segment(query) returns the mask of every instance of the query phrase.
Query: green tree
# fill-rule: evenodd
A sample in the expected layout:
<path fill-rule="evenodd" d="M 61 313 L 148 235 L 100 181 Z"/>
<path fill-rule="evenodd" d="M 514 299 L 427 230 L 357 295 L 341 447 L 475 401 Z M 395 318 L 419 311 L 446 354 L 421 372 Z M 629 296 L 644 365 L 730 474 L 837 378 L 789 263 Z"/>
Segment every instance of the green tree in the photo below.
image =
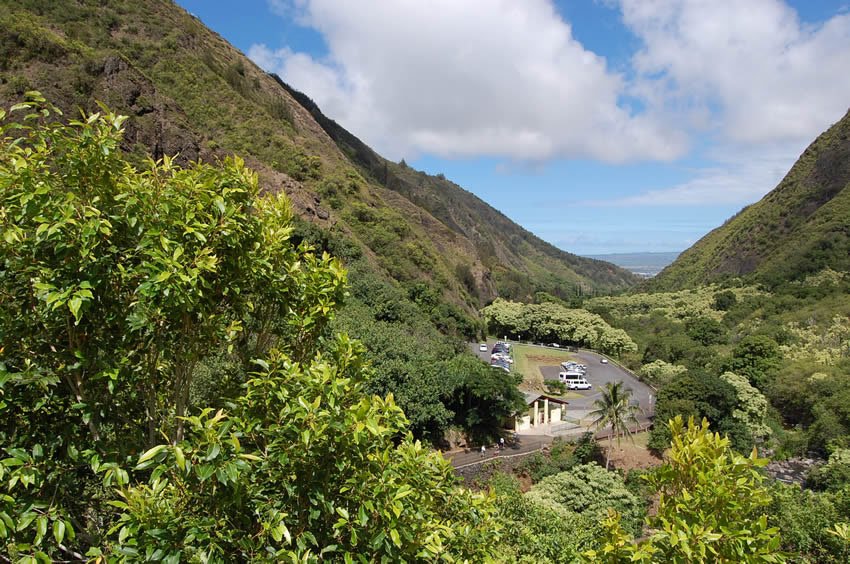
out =
<path fill-rule="evenodd" d="M 738 420 L 734 418 L 734 412 L 738 407 L 738 400 L 735 390 L 729 383 L 710 373 L 696 370 L 691 370 L 676 377 L 670 384 L 660 390 L 657 398 L 655 419 L 663 421 L 672 419 L 678 415 L 683 417 L 706 418 L 715 428 L 729 436 L 734 448 L 743 451 L 751 447 L 752 439 L 748 429 Z M 649 447 L 660 453 L 669 446 L 671 439 L 668 425 L 655 425 L 650 434 Z"/>
<path fill-rule="evenodd" d="M 518 480 L 506 473 L 496 473 L 488 483 L 496 495 L 496 512 L 494 519 L 504 532 L 499 550 L 500 562 L 573 563 L 582 552 L 593 547 L 598 536 L 602 532 L 597 520 L 589 515 L 582 515 L 555 504 L 540 504 L 522 493 Z"/>
<path fill-rule="evenodd" d="M 763 485 L 764 477 L 756 470 L 768 462 L 758 458 L 755 449 L 748 458 L 731 450 L 728 439 L 710 431 L 708 421 L 698 424 L 691 418 L 686 426 L 680 416 L 669 422 L 672 443 L 668 462 L 646 478 L 659 495 L 657 514 L 649 519 L 647 524 L 654 531 L 647 539 L 637 542 L 621 529 L 619 516 L 614 511 L 604 523 L 607 533 L 604 545 L 600 550 L 586 552 L 589 562 L 669 562 L 674 563 L 697 562 L 782 562 L 786 558 L 779 550 L 781 541 L 778 528 L 769 526 L 766 510 L 771 501 L 770 493 Z"/>
<path fill-rule="evenodd" d="M 23 562 L 92 558 L 229 561 L 351 555 L 377 559 L 452 558 L 483 560 L 495 533 L 481 527 L 490 512 L 487 498 L 455 488 L 447 463 L 409 439 L 406 420 L 391 398 L 370 397 L 363 388 L 370 374 L 362 365 L 359 347 L 342 338 L 328 338 L 328 328 L 345 290 L 345 271 L 337 260 L 290 241 L 292 212 L 285 196 L 259 195 L 256 175 L 235 159 L 180 168 L 167 158 L 134 169 L 120 152 L 123 119 L 106 111 L 63 125 L 49 122 L 52 109 L 35 93 L 30 102 L 13 107 L 12 115 L 27 114 L 14 123 L 0 110 L 0 449 L 0 553 Z M 193 409 L 188 400 L 197 363 L 228 350 L 243 374 L 251 358 L 269 357 L 236 397 L 217 399 L 222 410 Z"/>
<path fill-rule="evenodd" d="M 737 398 L 737 405 L 731 415 L 745 426 L 754 440 L 765 440 L 773 433 L 767 423 L 768 402 L 766 398 L 760 391 L 750 384 L 746 378 L 730 372 L 725 372 L 719 377 L 734 388 Z"/>
<path fill-rule="evenodd" d="M 765 335 L 753 335 L 743 338 L 735 347 L 731 360 L 728 365 L 728 370 L 747 377 L 752 385 L 762 390 L 766 388 L 779 366 L 780 360 L 779 347 L 775 340 Z"/>
<path fill-rule="evenodd" d="M 631 438 L 632 431 L 628 425 L 637 425 L 636 413 L 640 408 L 632 402 L 632 390 L 624 387 L 624 382 L 608 383 L 601 391 L 602 396 L 593 403 L 595 409 L 588 414 L 594 418 L 593 424 L 599 429 L 610 425 L 611 431 L 609 438 L 609 447 L 606 452 L 606 470 L 609 466 L 610 459 L 613 448 L 613 440 L 616 435 L 618 447 L 620 447 L 621 435 L 625 434 Z"/>
<path fill-rule="evenodd" d="M 726 335 L 727 331 L 724 325 L 718 321 L 707 317 L 699 317 L 687 321 L 685 325 L 688 336 L 695 341 L 706 346 L 716 344 L 721 344 L 726 342 Z"/>
<path fill-rule="evenodd" d="M 810 471 L 807 477 L 806 482 L 808 486 L 816 490 L 833 491 L 839 491 L 846 487 L 850 486 L 850 449 L 846 448 L 837 448 L 830 455 L 827 463 L 817 467 Z"/>
<path fill-rule="evenodd" d="M 686 372 L 687 368 L 683 366 L 668 363 L 662 360 L 655 360 L 642 366 L 640 370 L 640 374 L 642 378 L 657 387 L 663 387 L 670 383 L 675 377 Z"/>
<path fill-rule="evenodd" d="M 737 298 L 734 292 L 730 290 L 722 290 L 724 291 L 717 292 L 714 297 L 713 308 L 719 311 L 727 311 L 733 307 L 737 302 Z"/>
<path fill-rule="evenodd" d="M 137 469 L 151 472 L 148 482 L 121 489 L 120 511 L 115 550 L 132 560 L 266 561 L 364 560 L 407 561 L 447 558 L 486 559 L 496 538 L 488 497 L 456 488 L 452 466 L 438 454 L 411 440 L 404 415 L 391 399 L 363 395 L 364 375 L 359 346 L 341 337 L 324 353 L 304 363 L 293 363 L 287 355 L 275 354 L 254 373 L 231 413 L 206 410 L 188 419 L 190 428 L 185 441 L 176 446 L 160 445 L 141 455 Z"/>
<path fill-rule="evenodd" d="M 781 529 L 783 550 L 794 555 L 796 561 L 805 562 L 846 562 L 846 558 L 842 558 L 843 543 L 829 532 L 830 527 L 838 523 L 841 515 L 828 495 L 801 488 L 795 484 L 787 485 L 777 481 L 771 485 L 770 491 L 772 500 L 767 512 L 770 525 Z"/>
<path fill-rule="evenodd" d="M 542 507 L 558 508 L 590 518 L 597 522 L 605 517 L 609 508 L 614 508 L 622 517 L 624 525 L 632 534 L 639 534 L 645 512 L 643 502 L 627 489 L 620 475 L 606 470 L 596 464 L 583 464 L 575 466 L 567 471 L 546 477 L 532 487 L 526 495 L 527 498 Z"/>

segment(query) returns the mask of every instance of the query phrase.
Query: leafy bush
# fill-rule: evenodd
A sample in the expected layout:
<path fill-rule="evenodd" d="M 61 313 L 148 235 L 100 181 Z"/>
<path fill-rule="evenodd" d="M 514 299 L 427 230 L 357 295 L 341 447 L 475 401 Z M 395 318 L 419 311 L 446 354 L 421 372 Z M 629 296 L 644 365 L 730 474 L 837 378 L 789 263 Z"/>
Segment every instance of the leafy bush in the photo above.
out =
<path fill-rule="evenodd" d="M 611 507 L 623 516 L 625 526 L 634 534 L 638 534 L 641 530 L 644 511 L 643 503 L 626 488 L 622 479 L 617 473 L 610 472 L 595 464 L 576 465 L 568 471 L 546 477 L 532 487 L 525 497 L 542 507 L 550 508 L 554 507 L 581 515 L 599 521 L 605 516 Z"/>
<path fill-rule="evenodd" d="M 838 448 L 830 456 L 826 464 L 817 467 L 810 471 L 806 479 L 806 485 L 816 490 L 825 491 L 839 491 L 846 487 L 850 486 L 850 449 L 846 448 Z"/>
<path fill-rule="evenodd" d="M 764 478 L 756 469 L 767 464 L 767 460 L 757 458 L 755 451 L 747 458 L 730 449 L 729 440 L 711 432 L 707 420 L 698 425 L 691 418 L 686 427 L 680 416 L 668 423 L 672 440 L 669 462 L 647 476 L 649 484 L 660 494 L 657 513 L 647 520 L 653 532 L 648 538 L 638 541 L 623 531 L 620 514 L 612 510 L 603 523 L 607 535 L 601 550 L 590 551 L 585 555 L 589 562 L 681 562 L 702 561 L 725 562 L 780 562 L 783 558 L 779 551 L 781 541 L 778 528 L 769 526 L 766 512 L 771 500 L 769 490 L 763 486 Z"/>
<path fill-rule="evenodd" d="M 349 560 L 490 559 L 496 536 L 489 498 L 457 488 L 450 463 L 411 439 L 406 417 L 391 399 L 368 395 L 362 347 L 343 336 L 331 337 L 327 331 L 345 291 L 345 271 L 337 260 L 291 242 L 291 208 L 284 196 L 259 196 L 256 176 L 237 159 L 179 168 L 167 157 L 138 172 L 119 152 L 122 118 L 106 112 L 64 125 L 46 123 L 52 109 L 35 93 L 31 102 L 12 108 L 29 114 L 19 123 L 3 123 L 0 144 L 0 288 L 0 355 L 0 552 L 22 562 L 58 560 L 163 561 Z M 192 384 L 207 383 L 211 392 L 234 391 L 233 398 L 215 398 L 220 410 L 191 405 L 214 399 Z M 216 380 L 229 370 L 227 363 L 237 364 L 236 382 Z"/>
<path fill-rule="evenodd" d="M 534 502 L 521 493 L 517 480 L 508 474 L 495 474 L 489 483 L 496 495 L 495 524 L 504 530 L 503 540 L 498 550 L 501 561 L 510 562 L 568 563 L 575 561 L 582 552 L 595 546 L 597 537 L 601 532 L 598 524 L 590 518 L 556 507 L 543 506 Z"/>
<path fill-rule="evenodd" d="M 795 561 L 809 562 L 842 562 L 842 542 L 836 537 L 828 533 L 828 529 L 839 520 L 840 514 L 828 496 L 799 488 L 794 485 L 786 485 L 775 481 L 770 490 L 772 500 L 768 509 L 769 523 L 782 531 L 782 549 L 793 555 Z"/>

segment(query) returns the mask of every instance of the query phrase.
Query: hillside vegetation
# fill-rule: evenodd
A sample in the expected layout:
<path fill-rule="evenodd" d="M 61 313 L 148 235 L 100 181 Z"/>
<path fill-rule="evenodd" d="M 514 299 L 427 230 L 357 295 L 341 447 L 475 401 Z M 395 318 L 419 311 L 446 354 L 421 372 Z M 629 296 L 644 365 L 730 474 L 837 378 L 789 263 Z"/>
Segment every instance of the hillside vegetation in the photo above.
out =
<path fill-rule="evenodd" d="M 318 228 L 311 231 L 314 242 L 335 244 L 329 250 L 347 262 L 363 258 L 370 273 L 400 282 L 406 289 L 423 282 L 436 291 L 441 301 L 460 309 L 449 317 L 474 316 L 477 309 L 497 296 L 525 299 L 540 291 L 566 298 L 579 294 L 622 289 L 636 282 L 631 274 L 611 264 L 572 255 L 547 244 L 454 183 L 383 159 L 349 132 L 322 114 L 313 102 L 275 76 L 268 75 L 201 22 L 168 0 L 57 3 L 43 0 L 4 1 L 0 25 L 1 102 L 6 105 L 19 101 L 24 90 L 37 89 L 72 117 L 79 107 L 96 110 L 95 100 L 104 102 L 115 112 L 130 114 L 124 148 L 139 157 L 149 152 L 155 157 L 178 154 L 178 163 L 198 159 L 213 160 L 235 152 L 259 173 L 262 190 L 287 193 L 298 215 Z"/>
<path fill-rule="evenodd" d="M 829 267 L 838 271 L 850 270 L 850 123 L 850 111 L 808 147 L 778 186 L 758 202 L 745 208 L 723 225 L 705 236 L 645 286 L 650 290 L 676 290 L 736 276 L 748 276 L 772 285 L 789 280 L 798 280 Z"/>

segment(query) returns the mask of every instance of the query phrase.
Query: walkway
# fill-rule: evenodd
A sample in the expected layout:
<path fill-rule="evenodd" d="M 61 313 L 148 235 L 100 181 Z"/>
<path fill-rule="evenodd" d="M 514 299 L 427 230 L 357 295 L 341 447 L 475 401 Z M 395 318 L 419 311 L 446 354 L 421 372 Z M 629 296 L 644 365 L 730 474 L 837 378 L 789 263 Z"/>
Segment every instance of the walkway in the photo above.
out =
<path fill-rule="evenodd" d="M 483 457 L 479 450 L 473 449 L 443 453 L 444 457 L 451 462 L 455 469 L 503 457 L 512 457 L 525 455 L 538 451 L 551 444 L 556 437 L 569 438 L 576 438 L 593 429 L 572 424 L 563 423 L 557 424 L 550 428 L 543 426 L 519 434 L 519 444 L 508 446 L 501 451 L 495 446 L 487 448 Z M 653 425 L 650 419 L 638 417 L 638 426 L 631 427 L 633 433 L 646 431 Z M 596 441 L 608 439 L 612 433 L 609 426 L 594 433 Z"/>
<path fill-rule="evenodd" d="M 452 465 L 456 468 L 502 457 L 510 457 L 518 455 L 522 455 L 541 450 L 545 446 L 551 444 L 553 437 L 540 435 L 520 435 L 518 445 L 506 446 L 505 450 L 499 451 L 498 447 L 488 447 L 485 456 L 481 456 L 480 450 L 471 449 L 464 451 L 457 451 L 444 453 L 445 458 L 451 461 Z"/>

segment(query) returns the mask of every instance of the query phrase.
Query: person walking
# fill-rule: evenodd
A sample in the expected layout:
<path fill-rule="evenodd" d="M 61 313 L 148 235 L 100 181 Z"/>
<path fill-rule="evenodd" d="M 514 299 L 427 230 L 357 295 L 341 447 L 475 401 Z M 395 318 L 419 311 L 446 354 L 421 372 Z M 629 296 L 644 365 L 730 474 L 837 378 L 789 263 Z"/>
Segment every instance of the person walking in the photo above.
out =
<path fill-rule="evenodd" d="M 484 457 L 486 453 L 486 446 L 482 444 L 480 452 L 481 457 Z"/>
<path fill-rule="evenodd" d="M 499 450 L 503 450 L 505 445 L 505 442 L 504 437 L 500 437 L 499 444 Z"/>

